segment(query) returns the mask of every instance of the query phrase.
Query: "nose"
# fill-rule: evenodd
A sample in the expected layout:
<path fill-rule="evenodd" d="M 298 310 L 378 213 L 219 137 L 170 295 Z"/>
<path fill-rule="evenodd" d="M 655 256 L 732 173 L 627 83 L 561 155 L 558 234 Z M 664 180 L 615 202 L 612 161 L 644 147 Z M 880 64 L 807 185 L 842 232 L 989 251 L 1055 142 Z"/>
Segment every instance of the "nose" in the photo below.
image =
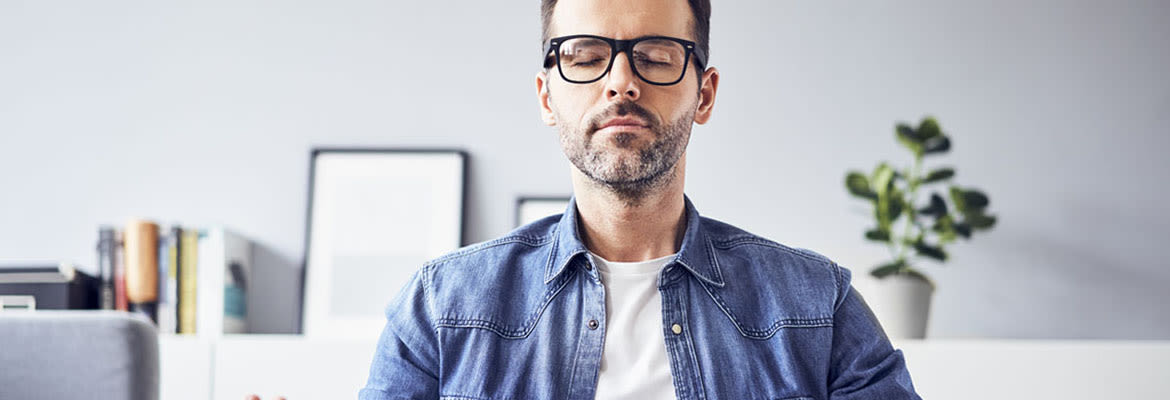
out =
<path fill-rule="evenodd" d="M 634 73 L 628 57 L 624 51 L 615 55 L 612 67 L 609 72 L 605 85 L 606 93 L 606 98 L 611 102 L 617 102 L 622 100 L 637 101 L 640 96 L 640 91 L 638 79 Z"/>

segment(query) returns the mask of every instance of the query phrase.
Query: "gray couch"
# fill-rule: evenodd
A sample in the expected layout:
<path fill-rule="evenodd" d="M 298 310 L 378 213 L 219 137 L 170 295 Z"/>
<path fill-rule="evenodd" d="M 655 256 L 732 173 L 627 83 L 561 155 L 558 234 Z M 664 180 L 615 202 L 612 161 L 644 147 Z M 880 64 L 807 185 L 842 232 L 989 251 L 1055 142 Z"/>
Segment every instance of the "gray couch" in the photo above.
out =
<path fill-rule="evenodd" d="M 0 400 L 44 399 L 65 400 L 75 399 L 156 400 L 159 396 L 159 368 L 158 339 L 155 327 L 146 319 L 123 312 L 109 311 L 0 311 Z"/>

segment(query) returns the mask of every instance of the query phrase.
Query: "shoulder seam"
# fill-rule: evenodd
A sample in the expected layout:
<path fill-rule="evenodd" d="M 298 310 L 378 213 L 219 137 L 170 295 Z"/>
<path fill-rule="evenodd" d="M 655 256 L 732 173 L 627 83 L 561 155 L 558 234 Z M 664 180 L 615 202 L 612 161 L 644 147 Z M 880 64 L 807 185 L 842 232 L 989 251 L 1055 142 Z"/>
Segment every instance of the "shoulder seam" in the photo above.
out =
<path fill-rule="evenodd" d="M 834 282 L 836 293 L 835 303 L 833 311 L 835 315 L 837 311 L 844 302 L 845 296 L 849 296 L 848 288 L 842 289 L 842 283 L 844 283 L 844 273 L 841 267 L 837 263 L 833 262 L 832 265 L 835 277 Z"/>
<path fill-rule="evenodd" d="M 513 243 L 518 243 L 534 247 L 542 246 L 546 244 L 550 241 L 549 237 L 536 237 L 516 235 L 512 235 L 480 243 L 460 250 L 456 250 L 452 252 L 427 262 L 423 265 L 430 266 L 435 265 L 474 254 L 490 248 Z"/>
<path fill-rule="evenodd" d="M 725 250 L 744 245 L 756 245 L 778 249 L 805 259 L 823 264 L 834 264 L 828 257 L 820 258 L 809 255 L 785 245 L 754 235 L 749 236 L 743 236 L 715 242 L 715 247 Z"/>

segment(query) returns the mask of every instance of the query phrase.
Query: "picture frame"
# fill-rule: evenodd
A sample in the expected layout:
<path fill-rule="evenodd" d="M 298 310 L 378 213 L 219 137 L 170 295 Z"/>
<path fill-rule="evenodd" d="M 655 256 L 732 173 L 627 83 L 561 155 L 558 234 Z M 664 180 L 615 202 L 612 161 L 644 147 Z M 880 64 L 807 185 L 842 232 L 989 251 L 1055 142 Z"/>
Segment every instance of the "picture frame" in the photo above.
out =
<path fill-rule="evenodd" d="M 467 155 L 463 150 L 442 149 L 349 148 L 316 148 L 311 151 L 303 270 L 302 333 L 307 336 L 376 339 L 385 326 L 385 307 L 425 262 L 463 246 L 466 196 Z"/>
<path fill-rule="evenodd" d="M 567 208 L 570 201 L 570 196 L 519 196 L 516 201 L 514 215 L 514 222 L 516 228 L 548 216 L 564 213 Z"/>

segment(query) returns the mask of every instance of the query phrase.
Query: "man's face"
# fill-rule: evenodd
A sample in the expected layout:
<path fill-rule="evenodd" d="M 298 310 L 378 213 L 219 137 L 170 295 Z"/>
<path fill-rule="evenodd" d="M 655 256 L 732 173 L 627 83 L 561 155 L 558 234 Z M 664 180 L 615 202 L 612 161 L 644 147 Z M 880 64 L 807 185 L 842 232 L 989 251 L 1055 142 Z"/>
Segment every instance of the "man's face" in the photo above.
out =
<path fill-rule="evenodd" d="M 709 103 L 703 111 L 699 79 L 695 73 L 693 56 L 682 82 L 668 86 L 651 85 L 633 74 L 627 53 L 617 53 L 608 74 L 598 81 L 586 84 L 570 83 L 562 79 L 555 65 L 537 78 L 544 120 L 550 125 L 558 126 L 563 149 L 574 166 L 592 180 L 623 191 L 641 192 L 663 181 L 685 151 L 693 122 L 705 123 L 710 111 Z M 685 0 L 647 0 L 633 1 L 603 0 L 560 0 L 556 6 L 551 21 L 551 37 L 579 34 L 591 34 L 617 39 L 630 39 L 653 35 L 695 40 L 691 34 L 691 9 Z"/>

